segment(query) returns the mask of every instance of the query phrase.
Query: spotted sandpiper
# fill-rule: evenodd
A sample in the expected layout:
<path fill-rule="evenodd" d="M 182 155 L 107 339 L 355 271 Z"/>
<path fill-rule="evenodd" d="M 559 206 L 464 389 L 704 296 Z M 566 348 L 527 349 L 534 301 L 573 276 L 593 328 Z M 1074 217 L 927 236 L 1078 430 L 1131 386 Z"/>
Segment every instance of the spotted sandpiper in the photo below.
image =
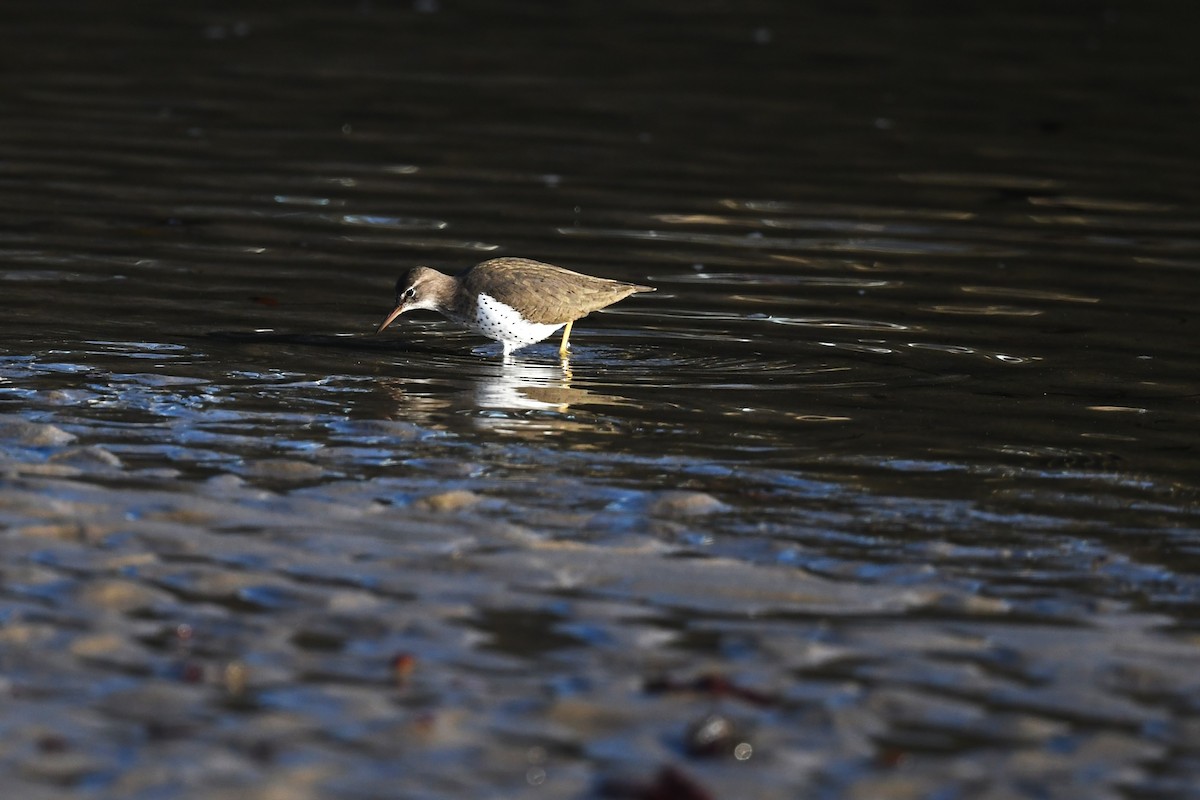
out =
<path fill-rule="evenodd" d="M 635 293 L 654 291 L 652 287 L 589 276 L 531 259 L 508 257 L 483 261 L 458 276 L 449 276 L 427 266 L 412 267 L 396 283 L 396 306 L 377 329 L 380 333 L 401 314 L 414 309 L 434 310 L 454 322 L 503 344 L 505 357 L 515 350 L 545 339 L 565 325 L 559 352 L 565 357 L 568 350 L 568 338 L 574 321 Z"/>

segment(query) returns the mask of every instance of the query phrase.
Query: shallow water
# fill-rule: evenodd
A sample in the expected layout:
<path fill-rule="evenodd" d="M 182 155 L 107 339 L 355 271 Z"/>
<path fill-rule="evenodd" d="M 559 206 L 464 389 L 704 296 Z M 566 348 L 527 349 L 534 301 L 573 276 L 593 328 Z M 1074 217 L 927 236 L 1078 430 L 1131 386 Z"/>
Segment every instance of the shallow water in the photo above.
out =
<path fill-rule="evenodd" d="M 997 11 L 785 4 L 573 4 L 555 7 L 453 3 L 181 7 L 124 0 L 93 9 L 30 4 L 0 29 L 8 70 L 0 132 L 0 665 L 0 787 L 15 797 L 1165 798 L 1195 796 L 1200 774 L 1200 526 L 1196 344 L 1200 111 L 1185 27 L 1162 12 L 1011 4 Z M 503 360 L 498 347 L 430 315 L 408 315 L 377 337 L 397 273 L 416 262 L 454 270 L 495 255 L 521 255 L 658 288 L 577 323 L 566 363 L 550 340 Z"/>

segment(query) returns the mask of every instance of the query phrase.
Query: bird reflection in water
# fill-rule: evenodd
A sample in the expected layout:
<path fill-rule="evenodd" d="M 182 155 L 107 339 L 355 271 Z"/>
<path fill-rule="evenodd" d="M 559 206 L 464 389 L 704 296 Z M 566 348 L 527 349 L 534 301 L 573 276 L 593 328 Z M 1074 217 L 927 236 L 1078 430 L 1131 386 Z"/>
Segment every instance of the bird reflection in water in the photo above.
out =
<path fill-rule="evenodd" d="M 562 358 L 558 364 L 541 363 L 509 355 L 501 361 L 482 365 L 483 373 L 477 377 L 473 390 L 476 406 L 481 409 L 524 410 L 551 410 L 564 412 L 573 404 L 585 402 L 589 396 L 589 391 L 571 388 L 573 375 L 568 358 Z"/>
<path fill-rule="evenodd" d="M 401 417 L 437 428 L 462 428 L 474 431 L 487 430 L 510 435 L 533 435 L 539 437 L 553 431 L 594 430 L 606 426 L 604 414 L 592 414 L 582 407 L 629 405 L 628 399 L 573 386 L 574 376 L 568 359 L 550 363 L 536 358 L 525 359 L 513 355 L 498 361 L 472 362 L 469 374 L 457 373 L 445 381 L 460 390 L 447 392 L 431 391 L 441 380 L 421 380 L 419 392 L 411 381 L 388 382 L 386 389 L 400 407 L 396 410 Z"/>

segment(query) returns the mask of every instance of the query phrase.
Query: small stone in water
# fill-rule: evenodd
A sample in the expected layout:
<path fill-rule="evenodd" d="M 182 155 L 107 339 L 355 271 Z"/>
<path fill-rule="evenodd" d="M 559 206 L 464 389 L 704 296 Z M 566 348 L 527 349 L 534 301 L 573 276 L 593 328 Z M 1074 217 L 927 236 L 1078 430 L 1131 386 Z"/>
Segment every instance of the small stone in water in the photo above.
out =
<path fill-rule="evenodd" d="M 405 684 L 415 669 L 416 663 L 416 657 L 410 653 L 399 653 L 392 658 L 392 670 L 398 684 Z"/>
<path fill-rule="evenodd" d="M 480 496 L 468 490 L 453 490 L 420 498 L 414 503 L 415 507 L 422 510 L 441 512 L 447 512 L 458 511 L 476 504 L 482 500 Z"/>
<path fill-rule="evenodd" d="M 324 470 L 317 465 L 302 461 L 290 459 L 263 459 L 246 464 L 245 475 L 260 479 L 284 481 L 304 481 L 316 479 L 324 475 Z"/>
<path fill-rule="evenodd" d="M 53 425 L 30 422 L 16 415 L 0 415 L 0 440 L 5 440 L 29 447 L 45 447 L 62 445 L 75 440 L 75 436 Z"/>
<path fill-rule="evenodd" d="M 670 491 L 664 493 L 650 505 L 649 511 L 650 515 L 671 517 L 704 515 L 723 510 L 726 506 L 711 495 L 703 492 L 679 491 Z"/>
<path fill-rule="evenodd" d="M 225 687 L 230 696 L 235 697 L 241 697 L 245 692 L 247 684 L 248 674 L 248 669 L 242 662 L 234 661 L 226 665 L 223 676 Z"/>
<path fill-rule="evenodd" d="M 66 464 L 83 469 L 101 467 L 121 467 L 122 463 L 119 457 L 104 448 L 96 446 L 69 448 L 50 457 L 49 461 L 58 464 Z"/>
<path fill-rule="evenodd" d="M 689 755 L 707 757 L 719 756 L 731 753 L 734 745 L 735 729 L 731 721 L 722 715 L 713 714 L 689 726 L 684 739 L 685 750 Z"/>

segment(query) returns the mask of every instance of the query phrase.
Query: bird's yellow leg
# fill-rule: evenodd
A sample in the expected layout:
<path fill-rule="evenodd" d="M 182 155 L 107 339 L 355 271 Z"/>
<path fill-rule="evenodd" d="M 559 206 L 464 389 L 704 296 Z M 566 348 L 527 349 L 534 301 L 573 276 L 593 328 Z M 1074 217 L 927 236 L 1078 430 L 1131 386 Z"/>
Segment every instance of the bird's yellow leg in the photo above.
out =
<path fill-rule="evenodd" d="M 559 352 L 561 357 L 565 357 L 569 353 L 568 342 L 569 336 L 573 325 L 573 321 L 568 321 L 565 326 L 562 338 Z"/>

